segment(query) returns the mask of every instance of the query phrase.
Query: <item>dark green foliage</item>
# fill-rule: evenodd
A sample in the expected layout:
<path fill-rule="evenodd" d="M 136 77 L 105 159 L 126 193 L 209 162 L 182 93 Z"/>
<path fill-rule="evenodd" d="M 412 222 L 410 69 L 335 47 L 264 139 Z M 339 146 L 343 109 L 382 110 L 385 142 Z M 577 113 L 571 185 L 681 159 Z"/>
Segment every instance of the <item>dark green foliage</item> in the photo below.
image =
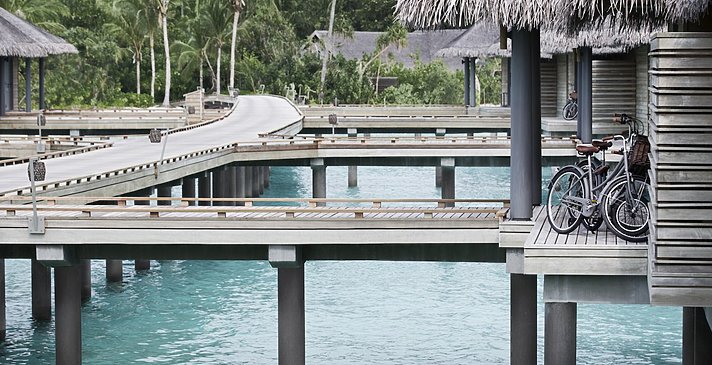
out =
<path fill-rule="evenodd" d="M 0 0 L 17 8 L 26 7 L 36 23 L 52 25 L 52 31 L 76 46 L 80 54 L 50 57 L 47 62 L 47 103 L 52 108 L 122 106 L 148 106 L 162 100 L 165 78 L 162 34 L 158 24 L 154 0 Z M 327 28 L 331 0 L 246 0 L 240 17 L 237 35 L 235 70 L 235 86 L 245 93 L 265 92 L 284 95 L 287 89 L 293 89 L 312 103 L 317 102 L 321 59 L 306 50 L 305 38 L 315 30 Z M 348 60 L 338 55 L 329 60 L 324 99 L 328 104 L 337 99 L 341 103 L 384 103 L 430 104 L 462 103 L 463 72 L 451 73 L 442 63 L 418 64 L 411 69 L 389 63 L 381 63 L 374 55 L 365 55 L 363 60 Z M 171 44 L 172 82 L 171 94 L 175 100 L 200 85 L 200 72 L 202 63 L 203 85 L 209 93 L 216 90 L 218 46 L 221 51 L 220 76 L 223 91 L 229 85 L 231 37 L 233 10 L 230 0 L 171 0 L 168 15 L 169 40 Z M 339 0 L 336 4 L 335 29 L 342 32 L 357 30 L 389 31 L 379 46 L 391 49 L 402 45 L 405 28 L 394 26 L 393 17 L 394 0 Z M 479 68 L 481 81 L 488 100 L 498 96 L 498 62 L 489 62 Z M 139 24 L 147 30 L 129 35 L 118 16 L 132 13 L 127 4 L 143 8 L 144 21 Z M 399 77 L 400 85 L 376 95 L 373 81 L 378 75 Z M 149 96 L 151 73 L 149 34 L 153 34 L 156 70 L 155 100 Z M 140 77 L 141 95 L 136 95 L 136 42 L 145 33 L 141 53 Z M 40 11 L 38 3 L 56 11 Z M 65 11 L 61 9 L 81 9 L 81 11 Z"/>

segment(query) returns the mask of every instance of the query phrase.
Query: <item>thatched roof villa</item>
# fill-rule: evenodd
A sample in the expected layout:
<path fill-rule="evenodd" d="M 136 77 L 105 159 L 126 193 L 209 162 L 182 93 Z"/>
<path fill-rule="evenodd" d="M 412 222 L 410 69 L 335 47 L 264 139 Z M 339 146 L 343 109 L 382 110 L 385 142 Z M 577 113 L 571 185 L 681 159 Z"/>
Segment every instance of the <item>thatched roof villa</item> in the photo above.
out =
<path fill-rule="evenodd" d="M 637 112 L 648 116 L 646 125 L 650 147 L 650 170 L 640 178 L 649 183 L 648 196 L 637 205 L 650 230 L 645 243 L 638 247 L 643 254 L 639 273 L 611 274 L 611 267 L 630 271 L 634 267 L 624 253 L 632 253 L 625 245 L 606 243 L 589 252 L 590 246 L 548 244 L 532 234 L 525 243 L 507 252 L 507 267 L 511 281 L 510 364 L 532 364 L 537 362 L 537 275 L 544 277 L 544 363 L 549 364 L 576 364 L 576 329 L 577 303 L 640 304 L 682 306 L 682 364 L 712 363 L 712 353 L 709 346 L 712 335 L 712 180 L 712 150 L 708 147 L 712 134 L 712 13 L 709 0 L 583 0 L 561 1 L 539 0 L 397 0 L 396 18 L 418 29 L 432 29 L 445 26 L 466 27 L 481 21 L 489 21 L 510 29 L 508 36 L 512 41 L 511 76 L 511 121 L 510 218 L 514 223 L 532 222 L 534 206 L 541 205 L 541 143 L 540 136 L 543 92 L 538 87 L 545 74 L 540 71 L 540 52 L 545 51 L 546 29 L 553 29 L 574 39 L 577 48 L 576 79 L 579 102 L 578 136 L 585 142 L 591 142 L 595 102 L 596 61 L 591 47 L 632 29 L 650 33 L 649 51 L 639 47 L 634 53 L 636 81 L 635 85 Z M 623 75 L 617 71 L 604 69 L 600 75 L 607 84 L 615 85 Z M 551 250 L 556 250 L 576 265 L 576 269 L 560 270 L 564 260 Z M 616 214 L 633 212 L 629 202 L 616 207 Z M 633 292 L 642 293 L 642 300 L 630 300 Z M 630 41 L 635 35 L 624 34 L 621 40 Z M 572 64 L 567 60 L 557 59 L 557 64 Z M 622 88 L 632 82 L 625 82 L 614 88 Z M 668 31 L 653 33 L 661 27 Z M 613 57 L 600 56 L 604 61 Z"/>
<path fill-rule="evenodd" d="M 444 57 L 435 54 L 441 49 L 465 32 L 462 28 L 453 30 L 417 31 L 408 33 L 405 46 L 401 48 L 392 47 L 380 58 L 385 62 L 390 56 L 397 62 L 401 63 L 406 67 L 413 67 L 416 60 L 426 64 L 438 59 L 442 60 L 450 70 L 459 70 L 461 66 L 461 57 Z M 347 35 L 339 33 L 334 33 L 332 42 L 328 38 L 328 31 L 318 30 L 310 34 L 311 50 L 316 53 L 321 53 L 323 47 L 329 47 L 330 54 L 340 54 L 346 58 L 360 60 L 366 55 L 373 54 L 376 50 L 378 38 L 383 32 L 355 31 Z"/>
<path fill-rule="evenodd" d="M 27 66 L 29 66 L 32 58 L 39 59 L 39 103 L 40 109 L 44 109 L 44 60 L 47 56 L 69 53 L 78 53 L 77 48 L 60 38 L 11 13 L 0 7 L 0 48 L 0 116 L 9 110 L 19 110 L 19 96 L 18 73 L 20 59 L 24 58 Z M 31 79 L 30 68 L 26 66 L 26 111 L 31 111 L 29 79 Z"/>

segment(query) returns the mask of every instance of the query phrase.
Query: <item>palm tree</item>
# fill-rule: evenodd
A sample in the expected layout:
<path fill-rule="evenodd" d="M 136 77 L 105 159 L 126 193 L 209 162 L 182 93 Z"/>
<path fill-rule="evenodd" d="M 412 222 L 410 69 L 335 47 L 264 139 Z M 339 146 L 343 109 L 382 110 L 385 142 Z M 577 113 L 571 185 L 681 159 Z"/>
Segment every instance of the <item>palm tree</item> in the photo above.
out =
<path fill-rule="evenodd" d="M 155 97 L 156 65 L 155 60 L 155 52 L 154 48 L 155 44 L 155 33 L 159 26 L 157 10 L 158 10 L 154 0 L 143 0 L 144 4 L 144 10 L 146 31 L 149 41 L 151 71 L 150 94 L 153 101 Z"/>
<path fill-rule="evenodd" d="M 193 77 L 195 69 L 197 68 L 199 73 L 199 86 L 203 89 L 203 65 L 207 58 L 207 50 L 210 44 L 210 40 L 204 36 L 204 32 L 198 30 L 190 29 L 191 37 L 187 42 L 179 41 L 174 42 L 172 48 L 178 55 L 177 64 L 179 68 L 181 75 L 190 75 L 187 77 Z"/>
<path fill-rule="evenodd" d="M 235 69 L 235 52 L 237 29 L 238 22 L 242 9 L 244 8 L 245 4 L 243 0 L 231 0 L 232 7 L 234 12 L 233 16 L 232 33 L 231 44 L 230 67 L 230 72 L 229 85 L 231 89 L 234 89 Z"/>
<path fill-rule="evenodd" d="M 141 95 L 140 72 L 140 68 L 145 37 L 145 29 L 146 25 L 145 21 L 143 5 L 140 0 L 115 0 L 111 9 L 111 13 L 115 20 L 116 29 L 111 32 L 129 44 L 129 50 L 132 54 L 132 59 L 136 69 L 136 93 Z"/>
<path fill-rule="evenodd" d="M 323 43 L 323 50 L 322 67 L 321 71 L 320 80 L 319 102 L 323 104 L 323 97 L 325 93 L 324 87 L 326 78 L 327 70 L 327 64 L 329 56 L 329 53 L 333 44 L 333 28 L 334 24 L 335 10 L 336 0 L 332 0 L 330 13 L 328 33 L 327 37 L 328 41 Z"/>
<path fill-rule="evenodd" d="M 59 32 L 64 30 L 64 26 L 59 23 L 60 17 L 69 16 L 70 12 L 69 8 L 60 0 L 0 0 L 0 6 L 6 10 L 13 13 L 18 16 L 52 32 Z"/>
<path fill-rule="evenodd" d="M 200 23 L 217 49 L 216 64 L 216 93 L 220 95 L 221 89 L 221 65 L 222 47 L 225 45 L 229 30 L 231 21 L 230 16 L 230 12 L 226 4 L 223 0 L 209 0 L 207 5 L 201 13 L 200 18 Z"/>
<path fill-rule="evenodd" d="M 165 93 L 162 105 L 167 107 L 170 103 L 171 72 L 170 55 L 170 48 L 168 40 L 168 28 L 167 23 L 169 0 L 156 0 L 158 7 L 158 18 L 162 28 L 165 57 Z"/>

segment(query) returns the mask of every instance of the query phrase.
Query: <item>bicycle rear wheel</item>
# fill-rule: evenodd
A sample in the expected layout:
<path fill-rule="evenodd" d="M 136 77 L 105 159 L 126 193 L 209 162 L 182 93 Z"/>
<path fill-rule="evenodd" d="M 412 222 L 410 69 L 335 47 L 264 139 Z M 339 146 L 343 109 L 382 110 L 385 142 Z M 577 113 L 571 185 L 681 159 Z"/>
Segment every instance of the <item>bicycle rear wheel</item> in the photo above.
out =
<path fill-rule="evenodd" d="M 615 234 L 622 239 L 632 242 L 646 242 L 649 226 L 648 226 L 650 215 L 648 205 L 650 201 L 649 188 L 649 184 L 646 177 L 633 176 L 629 184 L 627 176 L 622 176 L 609 184 L 603 191 L 601 200 L 602 214 L 608 228 Z"/>
<path fill-rule="evenodd" d="M 573 231 L 581 222 L 583 218 L 581 214 L 583 207 L 580 199 L 585 197 L 585 185 L 581 170 L 573 166 L 566 166 L 557 172 L 554 176 L 549 186 L 549 190 L 547 198 L 547 219 L 553 229 L 560 234 L 567 234 Z"/>
<path fill-rule="evenodd" d="M 578 107 L 576 102 L 571 101 L 567 103 L 563 109 L 563 118 L 566 120 L 572 120 L 576 118 L 578 114 Z"/>

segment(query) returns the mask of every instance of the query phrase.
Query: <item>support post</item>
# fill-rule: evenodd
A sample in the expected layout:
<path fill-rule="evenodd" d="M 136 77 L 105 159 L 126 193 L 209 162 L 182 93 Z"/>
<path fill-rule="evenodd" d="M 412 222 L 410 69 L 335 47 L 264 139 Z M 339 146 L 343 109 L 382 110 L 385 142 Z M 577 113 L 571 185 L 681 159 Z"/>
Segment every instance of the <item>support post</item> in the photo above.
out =
<path fill-rule="evenodd" d="M 255 167 L 257 175 L 257 181 L 259 196 L 261 196 L 264 192 L 264 178 L 263 173 L 264 175 L 264 170 L 262 166 L 257 166 Z"/>
<path fill-rule="evenodd" d="M 435 171 L 435 186 L 437 187 L 441 187 L 442 185 L 442 169 L 440 166 L 436 166 Z M 445 129 L 436 129 L 436 138 L 444 138 L 446 131 Z"/>
<path fill-rule="evenodd" d="M 263 184 L 264 188 L 268 188 L 270 185 L 270 166 L 264 166 L 263 169 Z"/>
<path fill-rule="evenodd" d="M 27 113 L 31 111 L 31 58 L 25 58 L 25 79 L 26 93 L 25 97 L 26 107 L 25 109 Z"/>
<path fill-rule="evenodd" d="M 192 177 L 183 177 L 181 184 L 181 194 L 182 198 L 196 198 L 196 178 Z M 196 206 L 196 201 L 191 201 L 187 204 L 191 206 Z"/>
<path fill-rule="evenodd" d="M 532 149 L 532 128 L 530 124 L 532 107 L 531 105 L 532 81 L 531 73 L 534 66 L 531 49 L 532 37 L 530 31 L 515 29 L 512 33 L 512 71 L 511 139 L 510 178 L 511 176 L 510 193 L 511 203 L 510 216 L 513 220 L 529 220 L 532 216 L 532 185 L 531 181 L 532 167 L 530 156 Z M 539 60 L 536 61 L 537 68 Z"/>
<path fill-rule="evenodd" d="M 531 183 L 532 205 L 536 206 L 541 205 L 541 187 L 542 183 L 541 168 L 541 90 L 541 81 L 540 70 L 541 66 L 540 37 L 540 32 L 538 28 L 531 31 L 531 44 L 530 42 L 532 67 L 531 74 L 531 83 L 532 87 L 531 98 L 531 148 L 532 148 L 530 156 L 531 162 Z"/>
<path fill-rule="evenodd" d="M 465 106 L 470 106 L 470 89 L 471 91 L 470 82 L 470 74 L 469 57 L 464 57 L 462 61 L 464 70 L 464 102 Z"/>
<path fill-rule="evenodd" d="M 90 299 L 92 294 L 91 281 L 91 260 L 85 259 L 80 261 L 81 275 L 81 300 L 86 301 Z"/>
<path fill-rule="evenodd" d="M 108 259 L 106 261 L 106 276 L 107 282 L 122 282 L 123 276 L 123 269 L 122 260 Z"/>
<path fill-rule="evenodd" d="M 579 127 L 577 132 L 579 138 L 584 143 L 591 143 L 592 139 L 592 49 L 589 47 L 578 47 L 579 57 L 579 66 L 578 87 L 577 91 L 578 95 L 578 110 L 579 110 L 577 123 Z"/>
<path fill-rule="evenodd" d="M 6 317 L 6 300 L 5 265 L 5 260 L 3 257 L 0 261 L 0 343 L 6 341 L 6 330 L 7 326 Z"/>
<path fill-rule="evenodd" d="M 537 302 L 536 297 L 537 284 L 536 275 L 510 274 L 511 289 L 510 305 L 511 309 L 510 316 L 510 364 L 515 365 L 525 365 L 536 364 L 537 360 L 537 310 L 536 306 Z"/>
<path fill-rule="evenodd" d="M 208 172 L 204 172 L 203 175 L 198 178 L 198 194 L 199 198 L 207 199 L 211 198 L 211 174 Z M 199 204 L 201 206 L 209 206 L 211 201 L 200 201 Z"/>
<path fill-rule="evenodd" d="M 455 162 L 454 158 L 441 158 L 441 172 L 442 176 L 441 189 L 441 199 L 455 199 Z M 445 207 L 454 207 L 454 202 L 449 202 L 445 203 Z"/>
<path fill-rule="evenodd" d="M 172 197 L 172 186 L 173 185 L 165 183 L 167 184 L 162 184 L 157 186 L 157 197 L 162 198 L 168 198 Z M 169 200 L 159 200 L 156 205 L 171 205 L 171 201 Z"/>
<path fill-rule="evenodd" d="M 224 188 L 225 190 L 225 171 L 224 167 L 219 167 L 212 170 L 212 199 L 220 199 L 225 197 Z M 213 205 L 218 206 L 224 205 L 224 202 L 220 201 L 213 201 Z"/>
<path fill-rule="evenodd" d="M 470 106 L 474 107 L 477 106 L 477 90 L 476 67 L 476 58 L 472 56 L 469 60 L 469 66 L 470 70 L 469 74 L 470 80 L 469 85 L 470 83 Z"/>
<path fill-rule="evenodd" d="M 226 182 L 227 198 L 237 198 L 237 167 L 228 165 L 226 168 Z M 234 202 L 227 202 L 228 203 L 225 205 L 234 206 L 237 204 Z"/>
<path fill-rule="evenodd" d="M 32 308 L 32 317 L 36 320 L 40 320 L 47 321 L 51 319 L 51 273 L 50 268 L 43 265 L 35 259 L 31 259 L 31 264 Z"/>
<path fill-rule="evenodd" d="M 561 302 L 547 302 L 545 305 L 545 344 L 544 361 L 545 365 L 567 365 L 576 363 L 576 335 L 577 313 L 577 304 L 569 302 L 565 303 Z"/>
<path fill-rule="evenodd" d="M 297 268 L 278 268 L 278 347 L 279 365 L 305 365 L 305 318 L 304 275 L 304 266 Z"/>
<path fill-rule="evenodd" d="M 244 187 L 245 195 L 247 198 L 251 198 L 255 197 L 253 194 L 253 190 L 252 186 L 253 182 L 253 170 L 251 166 L 245 166 L 244 181 Z"/>
<path fill-rule="evenodd" d="M 712 363 L 712 336 L 712 332 L 706 318 L 704 309 L 699 307 L 683 307 L 683 339 L 682 343 L 683 361 L 683 365 L 700 365 Z"/>
<path fill-rule="evenodd" d="M 39 60 L 39 110 L 45 110 L 45 58 L 41 57 Z"/>
<path fill-rule="evenodd" d="M 235 166 L 236 180 L 236 198 L 246 198 L 245 183 L 245 170 L 246 170 L 245 166 Z M 238 202 L 237 205 L 240 206 L 245 206 L 244 202 Z"/>
<path fill-rule="evenodd" d="M 357 187 L 358 185 L 358 166 L 348 166 L 348 187 Z"/>
<path fill-rule="evenodd" d="M 260 196 L 260 188 L 259 188 L 261 176 L 260 178 L 259 173 L 259 167 L 257 166 L 251 166 L 252 174 L 251 173 L 252 179 L 252 185 L 251 183 L 252 191 L 252 197 L 257 198 Z"/>
<path fill-rule="evenodd" d="M 358 166 L 348 166 L 347 181 L 347 187 L 354 187 L 358 186 Z M 357 138 L 357 128 L 350 128 L 346 130 L 349 138 Z"/>
<path fill-rule="evenodd" d="M 81 322 L 81 291 L 80 287 L 81 275 L 81 270 L 80 265 L 75 265 L 71 266 L 61 266 L 55 268 L 55 329 L 56 365 L 77 365 L 82 363 Z"/>
<path fill-rule="evenodd" d="M 326 198 L 326 168 L 325 164 L 324 159 L 321 158 L 311 159 L 310 163 L 312 170 L 312 198 Z M 316 204 L 319 206 L 324 206 L 327 204 L 321 202 Z"/>

